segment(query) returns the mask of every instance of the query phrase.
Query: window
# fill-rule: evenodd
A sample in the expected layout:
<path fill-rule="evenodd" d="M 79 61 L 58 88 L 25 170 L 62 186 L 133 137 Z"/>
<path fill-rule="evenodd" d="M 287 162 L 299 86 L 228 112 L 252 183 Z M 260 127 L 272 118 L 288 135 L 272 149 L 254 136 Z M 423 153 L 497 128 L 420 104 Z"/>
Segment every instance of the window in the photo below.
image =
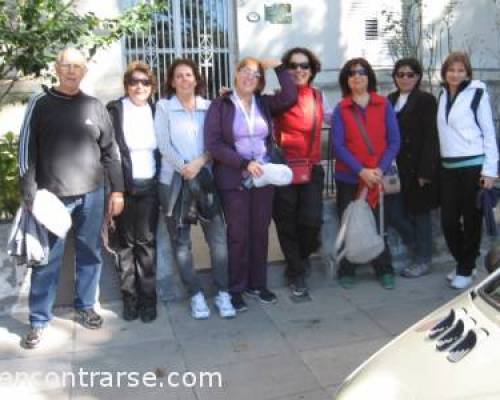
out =
<path fill-rule="evenodd" d="M 365 19 L 365 40 L 376 40 L 379 38 L 378 29 L 378 19 L 374 18 L 370 19 Z"/>
<path fill-rule="evenodd" d="M 207 87 L 207 98 L 213 98 L 217 96 L 220 88 L 224 86 L 229 87 L 232 81 L 233 55 L 235 44 L 235 37 L 233 23 L 233 9 L 231 0 L 212 0 L 208 1 L 190 0 L 170 0 L 163 14 L 153 15 L 149 29 L 145 32 L 138 32 L 124 39 L 125 54 L 127 63 L 137 59 L 149 64 L 155 72 L 158 82 L 158 97 L 162 97 L 168 67 L 175 58 L 184 57 L 192 59 L 198 64 L 201 75 Z"/>

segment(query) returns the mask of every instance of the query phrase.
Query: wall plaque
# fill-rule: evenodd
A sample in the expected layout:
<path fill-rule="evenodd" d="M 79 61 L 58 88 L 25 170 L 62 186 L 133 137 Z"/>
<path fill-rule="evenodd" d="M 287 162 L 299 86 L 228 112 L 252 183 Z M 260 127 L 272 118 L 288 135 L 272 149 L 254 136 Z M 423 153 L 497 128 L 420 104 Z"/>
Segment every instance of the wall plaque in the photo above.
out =
<path fill-rule="evenodd" d="M 269 6 L 264 6 L 265 12 L 265 20 L 273 24 L 292 24 L 292 8 L 290 3 L 275 3 Z"/>

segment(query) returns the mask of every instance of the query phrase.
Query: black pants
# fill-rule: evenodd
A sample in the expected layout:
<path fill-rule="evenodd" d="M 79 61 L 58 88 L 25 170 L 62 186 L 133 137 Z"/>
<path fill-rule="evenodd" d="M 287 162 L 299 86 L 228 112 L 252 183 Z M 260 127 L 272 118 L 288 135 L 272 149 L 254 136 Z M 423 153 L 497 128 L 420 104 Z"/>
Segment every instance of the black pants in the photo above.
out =
<path fill-rule="evenodd" d="M 336 180 L 336 199 L 339 218 L 340 221 L 345 210 L 351 201 L 355 199 L 358 189 L 358 185 L 350 184 Z M 387 239 L 385 237 L 385 247 L 383 252 L 371 262 L 374 268 L 377 276 L 381 276 L 385 274 L 393 274 L 392 260 L 390 251 L 387 243 Z M 341 261 L 337 273 L 338 277 L 347 276 L 353 276 L 355 273 L 355 265 L 344 258 Z M 377 223 L 377 227 L 379 224 L 379 212 L 378 207 L 372 211 L 374 212 Z"/>
<path fill-rule="evenodd" d="M 305 274 L 305 262 L 310 255 L 320 247 L 320 233 L 322 222 L 322 199 L 324 172 L 322 166 L 317 165 L 313 167 L 311 182 L 306 184 L 290 185 L 276 188 L 273 206 L 273 215 L 281 248 L 287 263 L 286 275 L 290 280 Z"/>
<path fill-rule="evenodd" d="M 132 301 L 136 301 L 139 307 L 151 308 L 156 306 L 156 232 L 158 217 L 158 199 L 156 191 L 140 196 L 126 195 L 124 210 L 117 220 L 117 226 L 120 247 L 118 251 L 121 280 L 121 291 L 123 296 L 128 298 Z"/>
<path fill-rule="evenodd" d="M 444 236 L 448 247 L 457 264 L 457 275 L 470 276 L 480 249 L 482 222 L 482 213 L 476 206 L 476 199 L 479 189 L 481 166 L 472 167 L 449 169 L 442 168 L 441 175 L 441 220 Z"/>

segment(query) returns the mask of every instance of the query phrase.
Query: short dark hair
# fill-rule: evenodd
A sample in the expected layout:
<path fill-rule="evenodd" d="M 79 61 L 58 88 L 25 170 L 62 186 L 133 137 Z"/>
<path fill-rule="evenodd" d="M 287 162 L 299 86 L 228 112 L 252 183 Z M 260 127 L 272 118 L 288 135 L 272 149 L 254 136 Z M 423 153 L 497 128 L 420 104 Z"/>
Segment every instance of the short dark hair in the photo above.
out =
<path fill-rule="evenodd" d="M 264 90 L 266 83 L 265 76 L 265 72 L 262 63 L 257 58 L 251 57 L 246 57 L 241 60 L 240 60 L 236 66 L 236 72 L 238 72 L 249 64 L 251 63 L 255 63 L 257 65 L 259 74 L 260 74 L 259 79 L 257 86 L 255 90 L 256 93 L 259 94 Z"/>
<path fill-rule="evenodd" d="M 339 84 L 341 88 L 343 98 L 351 94 L 351 90 L 348 84 L 349 72 L 354 66 L 359 65 L 364 68 L 367 72 L 368 82 L 368 92 L 376 92 L 377 88 L 377 83 L 375 74 L 371 66 L 367 60 L 363 58 L 359 57 L 358 58 L 354 58 L 347 61 L 342 68 L 339 75 Z"/>
<path fill-rule="evenodd" d="M 194 60 L 186 58 L 176 58 L 168 68 L 167 73 L 167 77 L 165 85 L 166 98 L 170 98 L 176 94 L 176 91 L 172 84 L 174 78 L 174 74 L 177 67 L 183 65 L 190 67 L 192 71 L 196 81 L 195 91 L 195 95 L 204 96 L 205 94 L 205 84 L 201 76 L 198 66 Z"/>
<path fill-rule="evenodd" d="M 415 86 L 417 88 L 419 87 L 422 79 L 423 70 L 421 64 L 417 59 L 413 58 L 404 58 L 397 61 L 394 66 L 392 73 L 392 77 L 395 84 L 397 87 L 396 79 L 396 75 L 400 68 L 404 67 L 408 67 L 415 73 L 419 76 L 418 80 Z"/>
<path fill-rule="evenodd" d="M 310 50 L 306 48 L 302 47 L 294 47 L 294 48 L 287 50 L 282 57 L 281 60 L 286 67 L 290 62 L 291 57 L 295 54 L 302 54 L 308 58 L 311 69 L 311 76 L 308 83 L 312 82 L 317 74 L 321 71 L 321 63 L 316 55 Z"/>
<path fill-rule="evenodd" d="M 132 79 L 133 73 L 137 71 L 145 74 L 151 82 L 151 96 L 153 95 L 156 89 L 156 78 L 154 74 L 149 65 L 141 61 L 133 61 L 128 65 L 123 77 L 123 82 L 124 88 L 126 95 L 128 92 L 128 87 Z"/>
<path fill-rule="evenodd" d="M 468 79 L 472 79 L 473 74 L 470 60 L 468 56 L 465 52 L 456 51 L 450 53 L 447 57 L 442 65 L 441 70 L 441 77 L 443 82 L 446 82 L 446 75 L 448 70 L 452 64 L 457 63 L 462 63 L 467 73 Z"/>

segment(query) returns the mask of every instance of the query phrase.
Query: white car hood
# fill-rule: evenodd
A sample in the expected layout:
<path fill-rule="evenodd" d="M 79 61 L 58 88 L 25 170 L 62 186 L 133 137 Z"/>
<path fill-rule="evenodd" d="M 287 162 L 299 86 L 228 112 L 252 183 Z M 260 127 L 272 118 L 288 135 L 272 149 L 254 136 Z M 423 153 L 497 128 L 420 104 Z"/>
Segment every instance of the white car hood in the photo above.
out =
<path fill-rule="evenodd" d="M 470 293 L 464 293 L 414 325 L 371 357 L 348 377 L 337 394 L 336 400 L 487 400 L 500 399 L 500 313 L 478 296 L 473 301 Z M 478 328 L 486 330 L 489 334 L 476 344 L 474 348 L 458 362 L 450 362 L 447 358 L 449 352 L 436 350 L 436 340 L 427 339 L 427 332 L 448 314 L 452 308 L 456 310 L 466 309 L 468 315 L 474 319 Z"/>

